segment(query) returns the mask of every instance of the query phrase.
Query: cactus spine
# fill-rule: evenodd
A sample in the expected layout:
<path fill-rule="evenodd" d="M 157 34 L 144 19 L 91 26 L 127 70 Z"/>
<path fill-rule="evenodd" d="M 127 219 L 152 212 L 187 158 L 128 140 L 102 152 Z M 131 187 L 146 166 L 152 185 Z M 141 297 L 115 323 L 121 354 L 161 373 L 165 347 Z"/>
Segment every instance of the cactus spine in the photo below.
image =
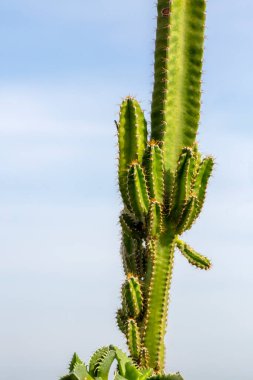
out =
<path fill-rule="evenodd" d="M 130 352 L 135 363 L 141 366 L 144 362 L 157 373 L 164 373 L 164 337 L 166 332 L 170 284 L 172 276 L 175 247 L 180 251 L 190 264 L 202 269 L 209 269 L 211 264 L 207 258 L 199 254 L 178 237 L 191 227 L 203 207 L 207 184 L 213 168 L 213 157 L 202 157 L 195 142 L 200 116 L 201 81 L 206 0 L 158 0 L 157 9 L 157 27 L 155 53 L 154 87 L 151 110 L 151 126 L 150 141 L 147 140 L 147 124 L 140 106 L 135 98 L 127 97 L 122 101 L 118 126 L 119 164 L 118 169 L 120 189 L 124 207 L 120 218 L 122 230 L 122 257 L 127 278 L 122 295 L 122 306 L 117 315 L 118 325 L 126 336 Z"/>
<path fill-rule="evenodd" d="M 117 312 L 117 323 L 120 330 L 125 335 L 130 353 L 130 358 L 115 346 L 103 347 L 95 352 L 87 367 L 75 353 L 69 367 L 69 373 L 61 380 L 107 380 L 112 363 L 116 360 L 115 380 L 183 380 L 179 373 L 164 375 L 165 350 L 164 339 L 166 333 L 170 286 L 172 277 L 174 257 L 176 248 L 194 267 L 206 270 L 212 266 L 210 260 L 196 251 L 181 239 L 181 235 L 191 227 L 199 215 L 204 204 L 207 186 L 214 164 L 212 156 L 202 157 L 195 142 L 200 117 L 201 80 L 204 37 L 206 0 L 157 0 L 157 26 L 155 50 L 154 85 L 151 110 L 151 130 L 148 134 L 145 116 L 137 100 L 129 96 L 123 99 L 117 124 L 119 153 L 118 170 L 119 187 L 123 203 L 123 209 L 120 215 L 120 223 L 122 235 L 121 252 L 125 276 L 125 280 L 122 286 L 122 306 Z"/>

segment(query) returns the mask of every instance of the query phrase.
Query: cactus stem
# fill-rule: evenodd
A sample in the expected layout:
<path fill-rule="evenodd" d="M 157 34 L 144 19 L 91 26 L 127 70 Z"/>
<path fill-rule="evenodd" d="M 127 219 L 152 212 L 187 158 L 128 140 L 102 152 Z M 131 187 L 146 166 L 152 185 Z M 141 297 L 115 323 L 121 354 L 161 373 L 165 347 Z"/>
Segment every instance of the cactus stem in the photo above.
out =
<path fill-rule="evenodd" d="M 176 242 L 174 234 L 169 234 L 168 232 L 161 235 L 158 242 L 152 242 L 151 272 L 151 276 L 148 280 L 148 292 L 147 307 L 144 325 L 144 335 L 143 342 L 149 353 L 149 365 L 158 372 L 163 370 L 164 366 L 164 345 L 163 341 L 166 331 L 166 327 L 168 307 L 168 299 L 173 267 L 175 244 Z"/>

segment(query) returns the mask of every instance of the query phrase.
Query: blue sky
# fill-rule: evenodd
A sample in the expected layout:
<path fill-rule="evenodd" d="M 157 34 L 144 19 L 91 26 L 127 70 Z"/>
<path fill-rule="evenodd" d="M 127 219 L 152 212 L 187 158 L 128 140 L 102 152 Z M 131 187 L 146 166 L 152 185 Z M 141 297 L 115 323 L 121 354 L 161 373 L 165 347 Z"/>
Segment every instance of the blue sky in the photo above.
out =
<path fill-rule="evenodd" d="M 112 0 L 108 2 L 60 1 L 0 0 L 0 160 L 0 292 L 1 300 L 0 331 L 0 372 L 3 379 L 54 380 L 64 373 L 69 358 L 75 350 L 86 360 L 97 347 L 111 343 L 126 347 L 123 338 L 117 330 L 113 318 L 119 303 L 119 292 L 123 277 L 119 254 L 119 229 L 117 222 L 120 205 L 116 177 L 116 140 L 113 120 L 117 118 L 118 106 L 123 96 L 133 94 L 141 101 L 148 118 L 152 86 L 153 43 L 155 24 L 155 3 L 129 0 L 126 4 Z M 213 0 L 208 2 L 206 44 L 203 84 L 203 109 L 198 139 L 203 152 L 216 156 L 216 169 L 210 185 L 205 209 L 199 221 L 185 238 L 198 250 L 211 257 L 214 265 L 211 272 L 203 273 L 193 269 L 177 254 L 172 290 L 168 333 L 166 339 L 168 350 L 167 368 L 171 371 L 181 370 L 186 380 L 252 380 L 253 303 L 252 299 L 253 269 L 252 245 L 253 205 L 252 142 L 253 54 L 252 1 L 246 0 L 240 3 L 227 0 Z"/>

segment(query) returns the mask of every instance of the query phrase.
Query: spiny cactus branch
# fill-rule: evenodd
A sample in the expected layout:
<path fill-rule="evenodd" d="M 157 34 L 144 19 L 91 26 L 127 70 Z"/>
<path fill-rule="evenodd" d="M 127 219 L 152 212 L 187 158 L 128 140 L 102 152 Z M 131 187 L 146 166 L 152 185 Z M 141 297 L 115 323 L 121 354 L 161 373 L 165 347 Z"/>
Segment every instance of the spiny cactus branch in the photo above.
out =
<path fill-rule="evenodd" d="M 187 146 L 191 147 L 194 143 L 198 127 L 200 114 L 201 80 L 204 35 L 206 0 L 158 0 L 157 13 L 157 29 L 155 55 L 155 77 L 151 118 L 152 138 L 159 141 L 163 141 L 164 145 L 164 153 L 165 167 L 166 171 L 174 171 L 176 167 L 177 159 L 180 152 L 183 147 Z"/>
<path fill-rule="evenodd" d="M 143 344 L 147 348 L 149 355 L 149 365 L 157 372 L 163 371 L 164 365 L 164 338 L 166 331 L 168 308 L 168 297 L 172 274 L 174 258 L 175 240 L 175 235 L 167 232 L 160 235 L 159 239 L 150 242 L 149 257 L 150 264 L 151 269 L 147 276 L 146 280 L 148 289 L 146 311 L 144 322 Z"/>

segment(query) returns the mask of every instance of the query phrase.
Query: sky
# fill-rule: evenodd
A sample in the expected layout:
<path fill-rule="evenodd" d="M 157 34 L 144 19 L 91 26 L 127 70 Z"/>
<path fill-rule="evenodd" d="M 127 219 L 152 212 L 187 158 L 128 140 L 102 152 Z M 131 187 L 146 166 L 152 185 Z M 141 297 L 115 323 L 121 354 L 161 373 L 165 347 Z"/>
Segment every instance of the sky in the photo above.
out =
<path fill-rule="evenodd" d="M 117 330 L 114 317 L 120 302 L 120 288 L 123 278 L 119 249 L 120 234 L 118 216 L 121 207 L 116 174 L 117 143 L 114 123 L 122 97 L 131 94 L 140 100 L 148 119 L 152 87 L 154 38 L 156 9 L 154 2 L 128 0 L 124 2 L 99 0 L 95 2 L 56 0 L 0 0 L 0 285 L 0 378 L 6 380 L 55 380 L 65 373 L 69 359 L 75 350 L 86 361 L 98 347 L 112 343 L 127 349 L 123 337 Z M 252 253 L 253 199 L 252 145 L 253 53 L 252 1 L 213 0 L 208 2 L 203 85 L 203 105 L 198 140 L 203 154 L 214 154 L 216 161 L 215 171 L 210 183 L 206 204 L 201 217 L 184 239 L 213 261 L 213 269 L 206 273 L 193 268 L 177 252 L 171 294 L 168 331 L 166 338 L 167 354 L 166 370 L 171 372 L 180 370 L 186 380 L 253 380 L 253 326 L 253 257 Z"/>

